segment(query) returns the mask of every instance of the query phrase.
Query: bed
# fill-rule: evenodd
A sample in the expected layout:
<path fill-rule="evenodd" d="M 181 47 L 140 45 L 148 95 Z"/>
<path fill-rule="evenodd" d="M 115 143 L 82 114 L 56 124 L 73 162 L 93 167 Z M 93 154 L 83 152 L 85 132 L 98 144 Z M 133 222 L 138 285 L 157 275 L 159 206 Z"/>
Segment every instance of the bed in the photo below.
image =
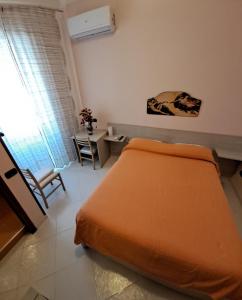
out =
<path fill-rule="evenodd" d="M 177 144 L 167 144 L 156 141 L 135 138 L 126 146 L 120 157 L 99 186 L 79 211 L 76 218 L 76 226 L 75 243 L 85 245 L 101 253 L 133 267 L 143 273 L 159 281 L 182 291 L 201 294 L 213 299 L 225 299 L 237 300 L 242 299 L 242 241 L 234 221 L 223 190 L 221 185 L 217 166 L 210 149 L 193 145 Z"/>

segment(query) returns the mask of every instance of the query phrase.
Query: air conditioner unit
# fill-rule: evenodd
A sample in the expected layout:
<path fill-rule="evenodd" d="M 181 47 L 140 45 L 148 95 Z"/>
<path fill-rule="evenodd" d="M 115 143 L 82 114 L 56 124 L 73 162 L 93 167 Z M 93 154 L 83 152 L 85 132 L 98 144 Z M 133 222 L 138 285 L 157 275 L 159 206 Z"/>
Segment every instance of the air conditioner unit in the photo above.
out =
<path fill-rule="evenodd" d="M 114 14 L 112 14 L 110 6 L 105 6 L 97 9 L 92 10 L 70 18 L 68 18 L 67 23 L 68 30 L 70 35 L 72 39 L 77 39 L 91 37 L 97 35 L 114 32 L 115 28 L 115 18 Z"/>

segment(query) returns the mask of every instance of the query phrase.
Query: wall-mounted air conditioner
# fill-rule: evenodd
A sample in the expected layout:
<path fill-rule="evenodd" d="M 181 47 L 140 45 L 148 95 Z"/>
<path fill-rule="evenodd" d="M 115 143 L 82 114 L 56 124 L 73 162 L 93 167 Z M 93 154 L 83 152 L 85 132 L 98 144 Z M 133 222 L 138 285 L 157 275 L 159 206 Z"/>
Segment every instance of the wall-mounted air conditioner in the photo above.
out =
<path fill-rule="evenodd" d="M 76 39 L 85 38 L 97 35 L 114 32 L 115 28 L 115 16 L 111 11 L 110 6 L 105 6 L 97 9 L 92 10 L 73 17 L 68 18 L 67 23 L 69 33 L 72 39 Z"/>

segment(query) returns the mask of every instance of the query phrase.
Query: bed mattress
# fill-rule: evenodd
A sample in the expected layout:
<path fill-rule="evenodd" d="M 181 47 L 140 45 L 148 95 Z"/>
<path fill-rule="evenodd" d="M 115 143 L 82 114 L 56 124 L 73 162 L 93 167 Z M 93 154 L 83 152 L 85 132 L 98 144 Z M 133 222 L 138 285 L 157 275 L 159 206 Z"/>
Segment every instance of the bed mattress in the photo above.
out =
<path fill-rule="evenodd" d="M 218 170 L 210 149 L 191 145 L 165 144 L 155 141 L 140 139 L 133 139 L 126 147 L 118 160 L 111 169 L 103 181 L 79 211 L 76 218 L 76 226 L 75 243 L 87 245 L 103 254 L 133 266 L 137 269 L 164 282 L 171 283 L 179 288 L 204 293 L 213 299 L 221 299 L 225 297 L 235 300 L 242 299 L 242 242 L 234 221 L 219 179 Z"/>

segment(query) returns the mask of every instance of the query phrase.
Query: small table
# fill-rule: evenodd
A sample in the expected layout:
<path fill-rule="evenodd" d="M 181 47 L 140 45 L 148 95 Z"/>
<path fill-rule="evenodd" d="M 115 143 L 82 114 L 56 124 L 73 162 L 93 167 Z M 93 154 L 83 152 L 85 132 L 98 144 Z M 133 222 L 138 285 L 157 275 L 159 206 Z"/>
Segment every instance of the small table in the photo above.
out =
<path fill-rule="evenodd" d="M 242 161 L 242 151 L 237 151 L 229 149 L 221 148 L 215 148 L 216 151 L 218 156 L 219 157 L 233 160 Z"/>
<path fill-rule="evenodd" d="M 120 134 L 118 135 L 106 136 L 105 139 L 110 145 L 110 150 L 111 154 L 116 155 L 120 155 L 123 149 L 126 144 L 127 138 L 127 136 L 121 135 Z M 122 137 L 121 139 L 119 138 Z"/>
<path fill-rule="evenodd" d="M 77 133 L 76 136 L 77 138 L 81 139 L 85 139 L 89 137 L 90 141 L 95 144 L 96 144 L 98 153 L 99 163 L 100 161 L 100 165 L 102 168 L 105 162 L 106 162 L 110 155 L 109 146 L 107 142 L 105 140 L 106 134 L 107 136 L 106 130 L 96 129 L 95 128 L 92 135 L 88 135 L 86 131 L 83 130 Z M 78 154 L 78 150 L 75 143 L 74 143 L 76 151 Z M 72 136 L 73 141 L 74 142 L 74 136 Z"/>

